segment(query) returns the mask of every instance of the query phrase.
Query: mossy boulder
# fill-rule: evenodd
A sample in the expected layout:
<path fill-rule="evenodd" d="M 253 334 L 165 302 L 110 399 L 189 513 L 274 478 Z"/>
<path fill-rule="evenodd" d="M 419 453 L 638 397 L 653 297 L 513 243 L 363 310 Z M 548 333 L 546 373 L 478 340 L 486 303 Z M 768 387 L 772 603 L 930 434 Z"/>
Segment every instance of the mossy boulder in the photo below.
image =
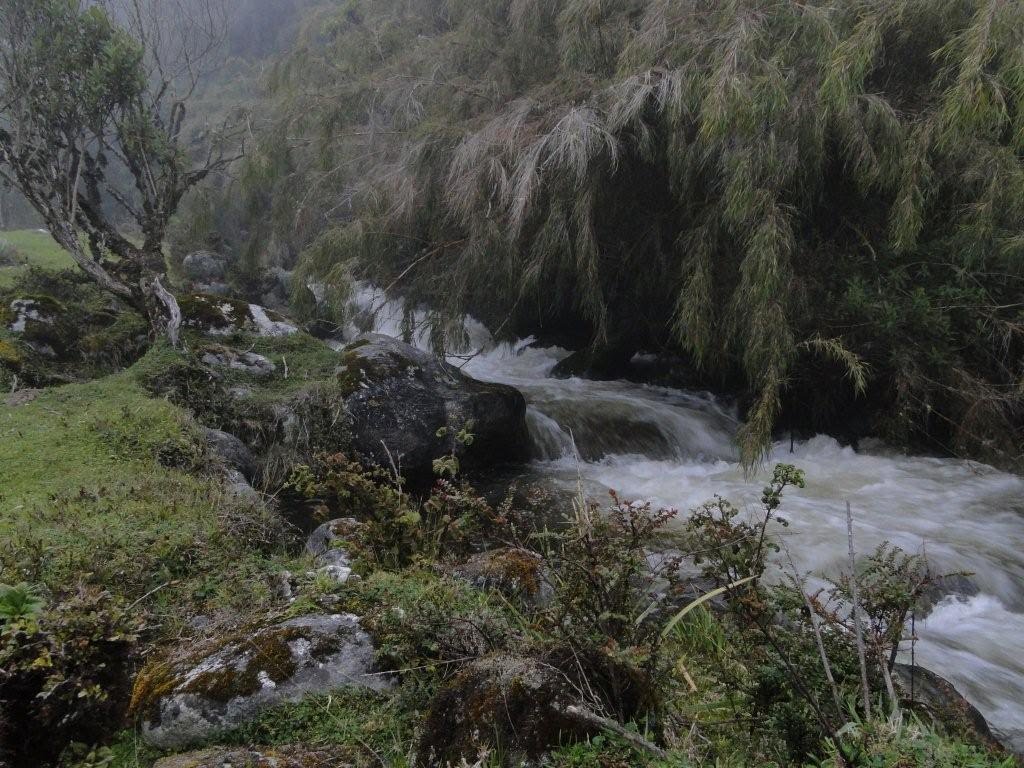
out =
<path fill-rule="evenodd" d="M 299 330 L 283 316 L 272 310 L 240 300 L 210 294 L 196 293 L 177 297 L 182 313 L 184 327 L 209 335 L 225 336 L 240 333 L 247 333 L 265 337 L 289 336 Z"/>
<path fill-rule="evenodd" d="M 54 359 L 64 358 L 73 350 L 76 339 L 75 328 L 68 322 L 66 309 L 59 301 L 47 296 L 33 296 L 13 299 L 9 304 L 6 316 L 6 329 L 16 335 L 37 354 Z"/>
<path fill-rule="evenodd" d="M 466 581 L 476 588 L 483 590 L 496 590 L 508 597 L 539 605 L 548 602 L 553 594 L 551 575 L 546 568 L 543 558 L 537 553 L 519 547 L 505 547 L 476 554 L 453 568 L 453 575 Z"/>
<path fill-rule="evenodd" d="M 220 731 L 238 727 L 268 707 L 349 686 L 385 689 L 390 683 L 387 677 L 374 674 L 374 650 L 369 636 L 361 628 L 357 617 L 347 614 L 305 616 L 264 628 L 245 630 L 197 650 L 189 650 L 175 660 L 147 665 L 136 678 L 131 707 L 141 718 L 143 738 L 153 746 L 166 749 L 178 749 L 201 743 Z"/>
<path fill-rule="evenodd" d="M 349 416 L 353 447 L 365 462 L 388 468 L 395 464 L 412 487 L 429 484 L 434 476 L 433 461 L 455 453 L 464 470 L 482 469 L 498 464 L 523 460 L 529 457 L 529 441 L 525 418 L 526 404 L 522 394 L 510 386 L 477 381 L 434 355 L 387 336 L 371 333 L 358 339 L 340 352 L 342 361 L 336 373 Z M 468 442 L 458 436 L 464 430 L 473 436 Z"/>
<path fill-rule="evenodd" d="M 246 445 L 238 438 L 229 433 L 219 430 L 204 428 L 203 432 L 208 448 L 209 453 L 221 462 L 227 470 L 232 470 L 238 473 L 246 480 L 251 482 L 255 478 L 258 467 L 256 458 Z"/>
<path fill-rule="evenodd" d="M 0 347 L 0 369 L 17 372 L 19 382 L 40 386 L 93 378 L 115 371 L 133 362 L 143 355 L 149 346 L 149 326 L 141 315 L 104 293 L 82 276 L 71 273 L 54 274 L 31 271 L 0 296 Z"/>
<path fill-rule="evenodd" d="M 923 667 L 897 663 L 893 670 L 893 678 L 901 695 L 903 705 L 909 709 L 920 712 L 935 720 L 951 734 L 966 741 L 1002 754 L 1006 752 L 1004 746 L 996 737 L 981 712 L 964 698 L 948 680 Z"/>
<path fill-rule="evenodd" d="M 15 344 L 8 340 L 0 338 L 0 367 L 5 367 L 17 371 L 21 366 L 25 359 L 25 355 Z"/>
<path fill-rule="evenodd" d="M 579 703 L 579 695 L 565 675 L 554 665 L 537 660 L 501 654 L 479 659 L 467 665 L 434 698 L 427 713 L 418 750 L 418 763 L 422 766 L 458 765 L 462 759 L 473 760 L 484 749 L 505 757 L 505 764 L 515 765 L 520 757 L 535 758 L 556 747 L 590 735 L 594 730 L 568 713 L 568 708 Z"/>

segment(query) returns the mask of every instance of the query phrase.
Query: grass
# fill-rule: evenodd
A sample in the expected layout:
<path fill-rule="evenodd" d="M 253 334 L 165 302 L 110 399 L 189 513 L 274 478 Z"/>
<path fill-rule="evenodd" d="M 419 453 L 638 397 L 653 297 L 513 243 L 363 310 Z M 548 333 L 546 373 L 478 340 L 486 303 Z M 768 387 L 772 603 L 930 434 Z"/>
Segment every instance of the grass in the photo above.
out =
<path fill-rule="evenodd" d="M 68 253 L 61 248 L 48 233 L 35 230 L 13 230 L 0 232 L 0 249 L 5 242 L 17 253 L 16 259 L 19 263 L 12 266 L 0 266 L 0 288 L 6 288 L 13 284 L 18 276 L 22 274 L 32 265 L 50 271 L 57 271 L 73 267 L 74 262 Z"/>
<path fill-rule="evenodd" d="M 223 742 L 241 744 L 261 744 L 273 746 L 295 744 L 320 745 L 336 745 L 352 748 L 351 760 L 358 766 L 378 765 L 383 757 L 392 766 L 412 765 L 409 757 L 415 743 L 415 716 L 395 695 L 358 689 L 342 689 L 331 695 L 313 696 L 266 711 L 246 726 L 224 738 Z"/>
<path fill-rule="evenodd" d="M 215 475 L 203 473 L 207 458 L 196 426 L 185 413 L 167 401 L 148 397 L 131 370 L 95 381 L 47 390 L 32 402 L 16 407 L 0 406 L 0 560 L 0 581 L 27 581 L 40 584 L 54 594 L 66 593 L 79 583 L 98 584 L 130 602 L 158 588 L 149 605 L 167 633 L 177 632 L 195 612 L 256 611 L 270 599 L 266 576 L 289 562 L 280 542 L 288 538 L 263 509 L 230 496 Z M 153 364 L 166 352 L 158 346 L 139 365 Z"/>

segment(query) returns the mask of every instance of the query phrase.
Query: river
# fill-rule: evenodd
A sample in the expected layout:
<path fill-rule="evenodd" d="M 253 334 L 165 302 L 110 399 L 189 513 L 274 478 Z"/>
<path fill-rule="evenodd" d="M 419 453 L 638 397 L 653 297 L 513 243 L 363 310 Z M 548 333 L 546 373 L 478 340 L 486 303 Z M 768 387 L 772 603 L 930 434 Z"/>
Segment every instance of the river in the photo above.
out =
<path fill-rule="evenodd" d="M 560 486 L 575 488 L 581 475 L 590 494 L 614 489 L 624 497 L 686 512 L 719 493 L 741 508 L 756 508 L 772 466 L 779 461 L 796 465 L 806 472 L 807 488 L 787 490 L 781 510 L 791 526 L 777 527 L 801 569 L 823 577 L 837 574 L 847 558 L 845 503 L 851 502 L 858 550 L 863 553 L 888 540 L 911 553 L 925 553 L 934 573 L 970 572 L 979 594 L 971 597 L 946 596 L 917 627 L 916 662 L 948 678 L 982 713 L 1006 745 L 1024 754 L 1024 478 L 958 459 L 905 455 L 867 442 L 855 450 L 823 435 L 802 442 L 777 444 L 760 474 L 745 475 L 738 461 L 734 438 L 739 424 L 735 413 L 711 395 L 631 383 L 549 378 L 550 369 L 568 352 L 555 348 L 539 348 L 529 340 L 494 347 L 484 327 L 469 320 L 467 327 L 472 347 L 485 350 L 469 358 L 451 360 L 477 379 L 514 385 L 525 395 L 535 455 L 531 470 Z M 357 306 L 374 308 L 374 328 L 380 332 L 399 335 L 400 306 L 384 302 L 371 290 L 357 293 Z"/>

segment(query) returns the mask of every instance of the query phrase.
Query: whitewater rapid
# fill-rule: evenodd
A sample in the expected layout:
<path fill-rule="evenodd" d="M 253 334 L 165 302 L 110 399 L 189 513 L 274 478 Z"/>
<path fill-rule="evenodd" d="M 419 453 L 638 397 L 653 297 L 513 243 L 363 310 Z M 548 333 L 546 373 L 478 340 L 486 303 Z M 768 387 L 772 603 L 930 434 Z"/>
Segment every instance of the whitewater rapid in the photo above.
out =
<path fill-rule="evenodd" d="M 739 423 L 735 413 L 711 395 L 629 383 L 550 378 L 551 368 L 568 353 L 558 348 L 538 348 L 529 339 L 512 345 L 493 345 L 483 325 L 467 323 L 468 348 L 485 351 L 449 359 L 476 379 L 515 385 L 528 400 L 528 423 L 536 454 L 531 470 L 557 484 L 574 489 L 581 478 L 594 498 L 612 488 L 626 498 L 686 512 L 719 494 L 743 509 L 756 510 L 771 467 L 781 461 L 805 470 L 807 486 L 786 492 L 782 512 L 791 525 L 776 528 L 801 569 L 822 577 L 836 576 L 846 560 L 846 501 L 852 504 L 858 551 L 865 554 L 886 540 L 912 553 L 925 553 L 934 573 L 970 572 L 979 593 L 972 597 L 945 597 L 917 627 L 916 662 L 948 678 L 981 712 L 1007 746 L 1024 753 L 1024 478 L 972 462 L 899 454 L 880 444 L 864 444 L 856 451 L 822 435 L 802 442 L 777 444 L 760 474 L 745 475 L 739 463 L 734 439 Z M 401 307 L 384 301 L 371 290 L 359 294 L 359 307 L 372 307 L 374 331 L 401 336 Z M 425 346 L 424 332 L 416 341 Z"/>

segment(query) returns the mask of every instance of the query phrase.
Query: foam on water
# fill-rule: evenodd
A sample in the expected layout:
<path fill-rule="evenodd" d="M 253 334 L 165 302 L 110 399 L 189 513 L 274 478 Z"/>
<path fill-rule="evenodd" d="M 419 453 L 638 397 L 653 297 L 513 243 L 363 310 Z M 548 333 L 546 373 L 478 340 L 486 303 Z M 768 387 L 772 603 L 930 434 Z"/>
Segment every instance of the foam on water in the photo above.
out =
<path fill-rule="evenodd" d="M 615 488 L 622 496 L 688 511 L 719 493 L 742 508 L 756 509 L 771 466 L 778 461 L 794 464 L 806 471 L 807 487 L 786 494 L 782 512 L 792 525 L 778 529 L 802 569 L 824 576 L 835 575 L 846 559 L 846 500 L 853 505 L 858 550 L 865 553 L 887 540 L 910 552 L 925 552 L 935 573 L 969 571 L 981 594 L 966 600 L 947 598 L 918 626 L 917 661 L 951 680 L 1016 750 L 1024 751 L 1024 478 L 970 462 L 897 454 L 876 443 L 855 451 L 823 436 L 794 444 L 778 443 L 760 475 L 746 477 L 738 463 L 734 437 L 738 424 L 735 413 L 707 393 L 692 393 L 631 383 L 549 378 L 550 370 L 569 353 L 559 348 L 538 348 L 530 338 L 511 345 L 493 345 L 485 328 L 471 323 L 467 330 L 479 353 L 451 359 L 472 377 L 516 386 L 528 399 L 528 423 L 535 446 L 535 468 L 556 483 L 575 489 L 580 473 L 592 494 Z M 362 303 L 381 307 L 376 327 L 382 332 L 401 335 L 401 307 L 367 296 L 364 289 Z"/>
<path fill-rule="evenodd" d="M 782 511 L 791 526 L 777 529 L 802 569 L 824 576 L 835 575 L 846 562 L 846 499 L 854 506 L 856 544 L 862 553 L 887 540 L 910 552 L 925 552 L 936 573 L 969 571 L 982 593 L 964 602 L 948 597 L 918 626 L 917 662 L 944 675 L 981 710 L 995 730 L 1017 750 L 1024 750 L 1024 478 L 965 461 L 901 455 L 869 443 L 857 452 L 823 435 L 804 442 L 777 444 L 761 474 L 746 477 L 737 461 L 733 436 L 738 425 L 734 414 L 707 395 L 677 392 L 628 383 L 547 379 L 547 374 L 564 351 L 506 347 L 475 358 L 465 369 L 475 377 L 517 385 L 530 403 L 531 430 L 541 448 L 537 469 L 564 487 L 575 489 L 580 472 L 594 495 L 612 488 L 626 497 L 687 511 L 718 494 L 755 512 L 770 468 L 776 462 L 792 463 L 806 471 L 807 488 L 788 492 Z M 577 461 L 572 451 L 574 440 L 584 461 Z"/>

